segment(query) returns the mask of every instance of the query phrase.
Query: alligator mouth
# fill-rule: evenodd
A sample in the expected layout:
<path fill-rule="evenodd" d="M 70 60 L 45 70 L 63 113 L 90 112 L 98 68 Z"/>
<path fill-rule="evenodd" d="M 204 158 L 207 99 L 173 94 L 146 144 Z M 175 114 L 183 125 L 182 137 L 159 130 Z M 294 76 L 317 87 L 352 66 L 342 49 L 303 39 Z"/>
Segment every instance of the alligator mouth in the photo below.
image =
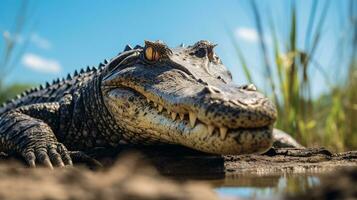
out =
<path fill-rule="evenodd" d="M 149 93 L 145 95 L 133 88 L 123 85 L 119 86 L 109 86 L 110 89 L 117 89 L 115 88 L 126 90 L 132 93 L 136 96 L 136 100 L 140 100 L 143 106 L 149 109 L 155 113 L 155 115 L 160 115 L 166 118 L 165 123 L 173 125 L 177 127 L 181 126 L 185 126 L 182 130 L 193 132 L 199 132 L 205 136 L 203 137 L 218 137 L 222 140 L 226 139 L 228 134 L 229 135 L 234 138 L 239 136 L 243 132 L 247 131 L 251 133 L 258 132 L 266 131 L 273 128 L 271 124 L 259 127 L 237 127 L 233 128 L 223 127 L 219 127 L 212 125 L 213 121 L 211 122 L 207 122 L 198 118 L 198 116 L 192 111 L 190 111 L 186 108 L 182 109 L 178 112 L 175 110 L 169 108 L 151 99 L 158 97 L 154 94 Z M 159 100 L 163 101 L 160 97 Z M 146 97 L 150 96 L 151 98 Z"/>
<path fill-rule="evenodd" d="M 270 125 L 259 127 L 248 127 L 250 128 L 244 127 L 233 128 L 221 127 L 217 127 L 201 120 L 197 118 L 197 115 L 193 112 L 188 112 L 184 113 L 182 112 L 178 113 L 167 108 L 151 100 L 140 94 L 143 98 L 145 98 L 150 107 L 150 108 L 155 110 L 160 114 L 164 116 L 173 123 L 177 122 L 181 122 L 185 124 L 190 128 L 193 129 L 197 126 L 199 125 L 203 125 L 205 127 L 207 136 L 216 136 L 220 138 L 221 140 L 225 140 L 227 137 L 227 135 L 231 135 L 233 138 L 237 136 L 239 136 L 240 132 L 244 131 L 257 132 L 259 131 L 271 129 Z"/>

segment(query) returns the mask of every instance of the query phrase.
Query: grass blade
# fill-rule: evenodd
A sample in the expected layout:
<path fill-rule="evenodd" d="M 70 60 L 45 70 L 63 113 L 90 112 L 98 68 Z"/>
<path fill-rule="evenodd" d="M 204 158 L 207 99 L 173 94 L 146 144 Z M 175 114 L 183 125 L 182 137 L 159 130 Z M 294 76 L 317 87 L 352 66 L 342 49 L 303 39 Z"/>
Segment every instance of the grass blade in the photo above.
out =
<path fill-rule="evenodd" d="M 237 55 L 239 59 L 241 65 L 243 69 L 245 76 L 250 83 L 254 83 L 249 69 L 245 58 L 241 50 L 239 45 L 235 39 L 234 35 L 231 31 L 227 31 L 232 44 L 233 44 L 234 47 Z"/>

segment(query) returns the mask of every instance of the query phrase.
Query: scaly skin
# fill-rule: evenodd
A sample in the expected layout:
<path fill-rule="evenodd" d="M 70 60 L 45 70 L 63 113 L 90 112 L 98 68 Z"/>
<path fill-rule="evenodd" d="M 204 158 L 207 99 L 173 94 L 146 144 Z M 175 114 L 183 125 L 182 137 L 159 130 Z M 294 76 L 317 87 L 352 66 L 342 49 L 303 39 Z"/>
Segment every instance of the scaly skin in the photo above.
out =
<path fill-rule="evenodd" d="M 194 46 L 170 48 L 160 41 L 153 42 L 145 41 L 145 47 L 138 46 L 133 49 L 127 46 L 126 50 L 110 61 L 100 65 L 99 69 L 88 69 L 60 81 L 28 91 L 7 103 L 0 110 L 0 151 L 21 154 L 32 168 L 39 162 L 49 167 L 71 165 L 72 163 L 69 151 L 87 150 L 96 147 L 115 147 L 124 143 L 139 144 L 178 144 L 201 151 L 218 154 L 237 154 L 263 152 L 270 148 L 272 143 L 272 128 L 277 116 L 275 107 L 270 101 L 257 91 L 253 85 L 235 86 L 230 73 L 213 51 L 214 45 L 206 41 L 198 41 Z"/>

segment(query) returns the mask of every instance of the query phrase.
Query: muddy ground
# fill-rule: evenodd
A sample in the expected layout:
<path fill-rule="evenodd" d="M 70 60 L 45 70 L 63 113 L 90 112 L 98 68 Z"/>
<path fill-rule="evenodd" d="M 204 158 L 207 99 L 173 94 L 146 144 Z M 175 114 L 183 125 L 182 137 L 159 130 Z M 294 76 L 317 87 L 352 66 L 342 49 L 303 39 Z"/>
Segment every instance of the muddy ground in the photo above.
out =
<path fill-rule="evenodd" d="M 50 170 L 44 169 L 29 169 L 19 162 L 15 162 L 5 154 L 0 157 L 0 199 L 139 199 L 217 199 L 217 196 L 209 185 L 191 179 L 208 179 L 217 180 L 226 177 L 253 176 L 261 176 L 275 174 L 288 174 L 324 173 L 343 169 L 341 173 L 334 173 L 335 178 L 327 178 L 327 180 L 340 180 L 345 184 L 331 184 L 327 186 L 323 183 L 320 189 L 314 189 L 310 195 L 314 194 L 318 197 L 336 192 L 332 194 L 345 194 L 349 197 L 357 196 L 354 189 L 357 182 L 357 151 L 341 153 L 332 153 L 324 148 L 310 149 L 272 149 L 263 155 L 220 156 L 207 154 L 179 147 L 150 147 L 140 148 L 124 147 L 120 149 L 96 149 L 87 153 L 101 162 L 103 167 L 97 166 L 93 163 L 78 159 L 75 167 L 71 168 Z M 348 172 L 345 167 L 351 167 Z M 291 196 L 285 198 L 296 198 Z M 335 195 L 341 198 L 346 197 Z"/>
<path fill-rule="evenodd" d="M 136 199 L 148 199 L 152 200 L 161 199 L 218 199 L 213 190 L 206 184 L 189 181 L 175 181 L 161 176 L 155 168 L 140 159 L 142 158 L 135 154 L 128 154 L 120 158 L 108 168 L 98 170 L 94 171 L 85 166 L 80 166 L 51 170 L 43 168 L 35 169 L 29 169 L 18 163 L 9 161 L 0 163 L 0 199 L 4 199 L 8 200 L 12 199 L 51 200 L 99 200 Z"/>

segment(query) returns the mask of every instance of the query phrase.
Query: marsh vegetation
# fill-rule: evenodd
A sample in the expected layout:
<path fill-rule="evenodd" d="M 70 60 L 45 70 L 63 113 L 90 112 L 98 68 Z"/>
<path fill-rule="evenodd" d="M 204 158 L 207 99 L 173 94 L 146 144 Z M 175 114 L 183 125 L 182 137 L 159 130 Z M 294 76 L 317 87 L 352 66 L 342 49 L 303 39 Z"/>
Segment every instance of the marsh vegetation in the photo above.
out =
<path fill-rule="evenodd" d="M 357 39 L 357 2 L 350 0 L 347 8 L 337 8 L 331 7 L 331 1 L 312 1 L 306 23 L 299 23 L 304 18 L 296 5 L 300 2 L 288 1 L 291 8 L 279 17 L 285 20 L 281 27 L 277 27 L 277 20 L 273 16 L 274 9 L 267 12 L 257 5 L 258 1 L 251 1 L 251 16 L 254 20 L 254 25 L 258 33 L 262 75 L 251 70 L 249 61 L 256 58 L 246 57 L 239 44 L 235 39 L 233 32 L 228 32 L 235 49 L 245 76 L 248 81 L 254 83 L 259 78 L 263 78 L 265 85 L 258 85 L 258 88 L 265 89 L 265 93 L 271 97 L 277 106 L 279 115 L 276 126 L 290 134 L 304 145 L 311 146 L 325 146 L 338 151 L 357 149 L 357 126 L 356 122 L 357 116 L 357 61 L 356 57 Z M 329 66 L 322 66 L 316 58 L 323 50 L 321 42 L 326 33 L 326 26 L 329 22 L 325 20 L 328 12 L 336 12 L 340 26 L 340 37 L 336 37 L 334 43 L 337 44 L 333 50 L 335 57 Z M 317 84 L 325 88 L 324 92 L 318 96 L 314 95 L 313 86 Z M 315 79 L 316 73 L 322 76 L 324 81 L 320 82 Z M 301 32 L 305 32 L 303 36 L 297 37 Z M 268 41 L 272 44 L 267 45 Z M 266 37 L 267 33 L 270 37 Z"/>

